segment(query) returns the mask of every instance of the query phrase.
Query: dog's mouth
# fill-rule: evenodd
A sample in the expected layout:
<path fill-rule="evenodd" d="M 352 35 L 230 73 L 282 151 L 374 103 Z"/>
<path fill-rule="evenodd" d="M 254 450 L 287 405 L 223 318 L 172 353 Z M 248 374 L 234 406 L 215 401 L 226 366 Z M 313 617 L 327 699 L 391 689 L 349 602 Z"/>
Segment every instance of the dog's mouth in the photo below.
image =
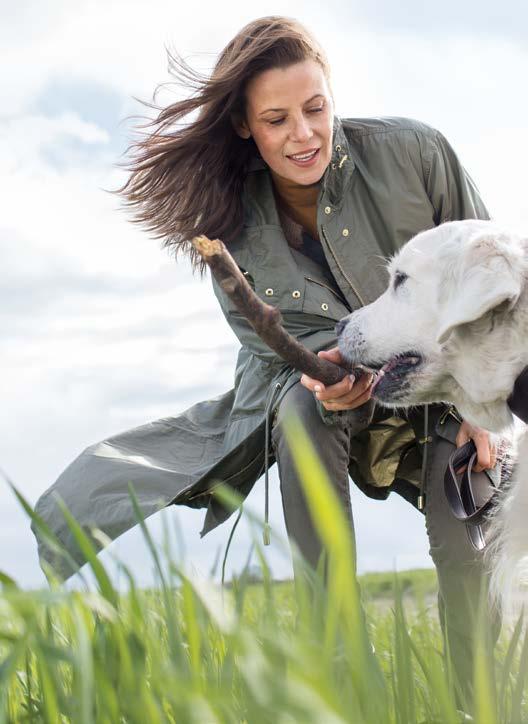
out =
<path fill-rule="evenodd" d="M 402 354 L 397 355 L 381 365 L 368 365 L 372 369 L 377 368 L 375 380 L 372 385 L 372 393 L 375 398 L 386 401 L 399 399 L 409 386 L 409 376 L 416 371 L 422 365 L 424 360 L 422 356 L 414 351 L 410 351 Z"/>

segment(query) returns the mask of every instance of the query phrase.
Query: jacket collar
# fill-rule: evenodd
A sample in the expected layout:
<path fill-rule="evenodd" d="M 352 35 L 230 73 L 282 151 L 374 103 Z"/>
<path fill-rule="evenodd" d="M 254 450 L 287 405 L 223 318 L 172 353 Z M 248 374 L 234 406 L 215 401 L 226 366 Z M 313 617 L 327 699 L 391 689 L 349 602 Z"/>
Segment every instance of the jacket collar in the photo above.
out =
<path fill-rule="evenodd" d="M 331 161 L 325 172 L 322 183 L 323 189 L 330 203 L 336 206 L 340 206 L 354 170 L 355 164 L 348 140 L 345 134 L 341 120 L 336 116 L 334 119 L 333 142 L 333 149 Z"/>
<path fill-rule="evenodd" d="M 527 365 L 515 380 L 513 390 L 507 400 L 508 406 L 513 413 L 526 424 L 528 424 L 528 367 Z"/>
<path fill-rule="evenodd" d="M 322 188 L 330 203 L 336 206 L 340 205 L 354 169 L 355 165 L 347 138 L 343 129 L 341 120 L 335 115 L 333 128 L 332 155 L 331 160 L 323 176 L 322 183 Z M 249 164 L 248 172 L 258 171 L 268 169 L 267 163 L 258 155 L 252 158 Z"/>

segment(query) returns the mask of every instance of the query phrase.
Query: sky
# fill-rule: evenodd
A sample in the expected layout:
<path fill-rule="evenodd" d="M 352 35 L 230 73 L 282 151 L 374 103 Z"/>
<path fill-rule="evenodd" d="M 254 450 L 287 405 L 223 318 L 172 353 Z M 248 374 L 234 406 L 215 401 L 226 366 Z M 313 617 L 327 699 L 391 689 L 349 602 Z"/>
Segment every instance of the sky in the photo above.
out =
<path fill-rule="evenodd" d="M 126 179 L 120 166 L 137 118 L 149 112 L 138 100 L 151 101 L 156 87 L 169 81 L 166 48 L 175 48 L 199 69 L 210 69 L 217 54 L 244 24 L 261 15 L 278 14 L 296 17 L 315 33 L 329 55 L 337 114 L 343 117 L 395 115 L 417 118 L 443 131 L 476 183 L 494 219 L 508 226 L 528 230 L 526 192 L 528 98 L 524 89 L 528 71 L 528 6 L 522 1 L 424 3 L 419 0 L 348 0 L 221 3 L 202 0 L 198 15 L 193 5 L 161 0 L 19 1 L 0 0 L 0 45 L 2 53 L 0 124 L 0 249 L 3 272 L 0 287 L 0 466 L 32 504 L 84 447 L 113 434 L 162 417 L 175 415 L 195 403 L 231 388 L 238 343 L 221 314 L 208 281 L 194 277 L 186 260 L 174 261 L 149 234 L 132 224 L 112 190 Z M 381 503 L 366 498 L 351 485 L 360 571 L 431 566 L 422 516 L 396 495 Z M 0 569 L 27 587 L 44 585 L 28 521 L 6 484 L 0 481 Z M 206 576 L 219 552 L 224 550 L 233 519 L 200 540 L 204 512 L 174 506 L 148 520 L 154 539 L 161 540 L 163 523 L 184 541 L 188 567 Z M 101 557 L 108 564 L 117 554 L 143 583 L 151 580 L 152 565 L 138 528 L 122 536 Z M 226 571 L 240 571 L 251 547 L 251 530 L 243 517 L 233 542 Z M 285 535 L 276 469 L 271 474 L 271 510 L 272 540 Z M 275 577 L 291 576 L 290 556 L 273 545 L 265 551 Z M 263 480 L 258 481 L 245 506 L 263 515 Z M 169 85 L 162 88 L 156 99 L 162 105 L 175 101 L 177 91 Z"/>

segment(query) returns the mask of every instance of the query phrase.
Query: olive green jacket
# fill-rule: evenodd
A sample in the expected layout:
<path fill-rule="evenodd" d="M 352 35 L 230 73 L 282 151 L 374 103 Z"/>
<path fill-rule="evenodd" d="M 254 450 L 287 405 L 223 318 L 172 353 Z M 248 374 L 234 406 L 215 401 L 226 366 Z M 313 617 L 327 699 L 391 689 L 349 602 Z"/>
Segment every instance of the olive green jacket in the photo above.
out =
<path fill-rule="evenodd" d="M 335 345 L 334 324 L 353 309 L 377 299 L 386 286 L 387 276 L 383 260 L 393 254 L 414 234 L 448 220 L 489 217 L 476 189 L 443 135 L 420 122 L 399 118 L 335 120 L 332 160 L 323 177 L 318 201 L 317 224 L 325 255 L 342 295 L 336 294 L 316 263 L 287 244 L 278 216 L 270 174 L 264 162 L 257 158 L 250 169 L 244 191 L 245 220 L 242 233 L 229 249 L 259 296 L 281 310 L 286 329 L 314 351 Z M 40 498 L 35 509 L 79 565 L 85 562 L 55 501 L 58 494 L 86 531 L 96 526 L 112 540 L 136 523 L 128 491 L 129 481 L 133 484 L 144 517 L 172 503 L 207 508 L 202 537 L 230 515 L 210 493 L 216 482 L 225 481 L 245 497 L 262 473 L 264 464 L 264 424 L 270 401 L 276 407 L 285 391 L 300 378 L 263 343 L 221 290 L 212 283 L 223 313 L 241 343 L 233 389 L 214 399 L 202 402 L 175 417 L 161 419 L 115 436 L 87 448 Z M 351 471 L 354 482 L 375 497 L 385 497 L 398 481 L 412 488 L 419 476 L 413 433 L 407 421 L 391 417 L 373 425 L 355 438 Z M 33 524 L 42 564 L 51 564 L 64 578 L 74 572 L 72 564 L 56 556 Z M 327 413 L 320 407 L 327 424 L 339 424 L 348 413 Z"/>

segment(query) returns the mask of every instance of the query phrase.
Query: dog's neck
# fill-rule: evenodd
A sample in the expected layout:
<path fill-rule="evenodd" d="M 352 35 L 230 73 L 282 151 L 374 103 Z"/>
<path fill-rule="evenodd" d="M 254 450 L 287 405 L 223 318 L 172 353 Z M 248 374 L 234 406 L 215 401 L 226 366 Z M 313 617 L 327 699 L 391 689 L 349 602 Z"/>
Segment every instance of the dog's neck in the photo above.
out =
<path fill-rule="evenodd" d="M 528 366 L 523 369 L 515 381 L 513 390 L 507 400 L 508 406 L 512 412 L 514 414 L 525 423 L 528 424 Z"/>

